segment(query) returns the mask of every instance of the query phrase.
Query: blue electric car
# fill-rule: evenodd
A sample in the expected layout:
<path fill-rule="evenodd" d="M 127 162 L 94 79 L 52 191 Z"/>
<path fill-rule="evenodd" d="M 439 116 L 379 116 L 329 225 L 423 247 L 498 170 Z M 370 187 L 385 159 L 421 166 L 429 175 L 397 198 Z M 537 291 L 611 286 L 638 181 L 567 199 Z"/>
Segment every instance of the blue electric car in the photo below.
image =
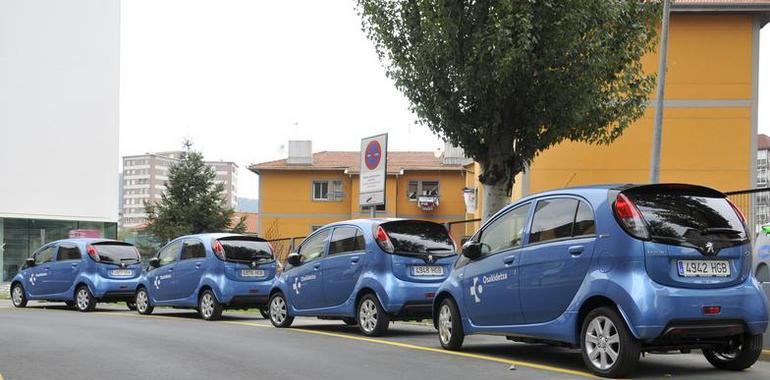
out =
<path fill-rule="evenodd" d="M 142 314 L 151 314 L 155 306 L 170 306 L 180 308 L 196 308 L 204 320 L 219 320 L 224 309 L 240 309 L 257 308 L 264 311 L 268 301 L 268 295 L 276 273 L 276 265 L 270 243 L 258 237 L 224 233 L 185 236 L 175 239 L 161 249 L 156 257 L 150 260 L 149 266 L 135 288 L 135 298 L 137 311 Z"/>
<path fill-rule="evenodd" d="M 297 252 L 289 255 L 287 268 L 278 276 L 271 292 L 269 317 L 275 327 L 289 327 L 295 316 L 313 316 L 325 319 L 339 319 L 350 325 L 357 324 L 364 335 L 373 336 L 384 334 L 391 320 L 418 320 L 431 318 L 432 302 L 439 285 L 446 278 L 457 256 L 453 240 L 443 225 L 426 221 L 391 219 L 367 219 L 346 221 L 327 225 L 316 231 L 303 241 Z"/>
<path fill-rule="evenodd" d="M 136 248 L 130 244 L 112 240 L 98 239 L 68 239 L 48 243 L 37 250 L 27 259 L 23 268 L 13 279 L 11 285 L 12 304 L 16 307 L 25 307 L 28 300 L 42 300 L 62 302 L 81 311 L 92 311 L 98 302 L 126 302 L 129 308 L 133 309 L 134 290 L 141 272 L 140 255 Z"/>
<path fill-rule="evenodd" d="M 552 191 L 526 197 L 498 212 L 466 243 L 450 277 L 441 285 L 434 302 L 434 319 L 441 345 L 447 349 L 459 349 L 466 334 L 488 334 L 503 335 L 514 341 L 548 343 L 581 348 L 584 363 L 594 374 L 610 377 L 625 376 L 635 367 L 642 352 L 702 350 L 709 362 L 719 369 L 741 370 L 753 365 L 761 354 L 762 335 L 768 324 L 768 302 L 751 272 L 751 243 L 742 213 L 718 191 L 699 186 L 669 184 L 584 187 Z"/>

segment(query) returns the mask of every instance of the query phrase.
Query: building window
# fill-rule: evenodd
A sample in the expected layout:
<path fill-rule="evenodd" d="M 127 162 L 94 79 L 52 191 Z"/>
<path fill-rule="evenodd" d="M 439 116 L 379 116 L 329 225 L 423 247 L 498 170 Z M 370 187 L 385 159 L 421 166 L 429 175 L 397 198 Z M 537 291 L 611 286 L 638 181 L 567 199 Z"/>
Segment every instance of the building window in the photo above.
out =
<path fill-rule="evenodd" d="M 318 201 L 335 201 L 344 199 L 344 194 L 342 190 L 342 181 L 332 180 L 327 181 L 313 181 L 312 192 L 312 199 Z"/>
<path fill-rule="evenodd" d="M 417 201 L 420 196 L 439 196 L 439 182 L 434 180 L 429 181 L 421 180 L 417 180 L 413 181 L 409 181 L 407 188 L 407 196 L 410 201 Z"/>

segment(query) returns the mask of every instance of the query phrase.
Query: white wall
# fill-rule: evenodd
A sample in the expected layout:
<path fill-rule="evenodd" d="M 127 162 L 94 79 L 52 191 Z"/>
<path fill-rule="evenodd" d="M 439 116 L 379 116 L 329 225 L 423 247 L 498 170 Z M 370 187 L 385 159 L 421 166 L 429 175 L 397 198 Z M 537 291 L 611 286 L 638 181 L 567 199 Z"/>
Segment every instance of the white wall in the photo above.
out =
<path fill-rule="evenodd" d="M 0 217 L 56 218 L 95 221 L 116 222 L 118 217 L 118 122 L 120 1 L 116 0 L 0 0 Z"/>

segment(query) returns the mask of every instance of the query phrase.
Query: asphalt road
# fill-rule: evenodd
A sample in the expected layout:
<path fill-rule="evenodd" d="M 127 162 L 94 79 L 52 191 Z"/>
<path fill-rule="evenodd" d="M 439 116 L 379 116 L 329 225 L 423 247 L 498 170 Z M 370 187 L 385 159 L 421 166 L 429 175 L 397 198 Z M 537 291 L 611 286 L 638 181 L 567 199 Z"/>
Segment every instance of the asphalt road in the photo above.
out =
<path fill-rule="evenodd" d="M 0 379 L 186 379 L 428 379 L 554 379 L 591 377 L 585 371 L 578 351 L 545 346 L 510 343 L 503 338 L 475 336 L 467 338 L 463 351 L 459 354 L 441 350 L 432 327 L 416 324 L 398 323 L 391 326 L 391 332 L 386 338 L 368 339 L 358 334 L 356 327 L 349 327 L 337 322 L 298 318 L 293 329 L 277 329 L 256 314 L 226 313 L 223 321 L 207 322 L 198 319 L 194 311 L 159 309 L 151 316 L 141 316 L 120 307 L 106 305 L 91 313 L 81 313 L 64 308 L 32 302 L 26 309 L 13 309 L 7 301 L 0 301 Z M 643 358 L 637 372 L 637 378 L 660 378 L 665 377 L 711 379 L 770 379 L 770 362 L 761 361 L 749 370 L 739 373 L 728 373 L 713 369 L 699 353 L 686 355 L 651 355 Z"/>

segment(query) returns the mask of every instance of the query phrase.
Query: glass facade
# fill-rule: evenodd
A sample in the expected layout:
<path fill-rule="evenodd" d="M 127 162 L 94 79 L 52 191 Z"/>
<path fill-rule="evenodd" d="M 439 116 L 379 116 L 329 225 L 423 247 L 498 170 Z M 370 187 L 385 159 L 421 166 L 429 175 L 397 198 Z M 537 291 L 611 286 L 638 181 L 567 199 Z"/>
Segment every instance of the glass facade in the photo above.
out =
<path fill-rule="evenodd" d="M 6 282 L 11 280 L 22 266 L 26 258 L 36 249 L 49 242 L 62 239 L 78 237 L 101 237 L 113 239 L 117 239 L 117 223 L 89 222 L 81 221 L 59 220 L 25 219 L 19 218 L 0 218 L 0 266 L 2 270 L 0 282 Z"/>

